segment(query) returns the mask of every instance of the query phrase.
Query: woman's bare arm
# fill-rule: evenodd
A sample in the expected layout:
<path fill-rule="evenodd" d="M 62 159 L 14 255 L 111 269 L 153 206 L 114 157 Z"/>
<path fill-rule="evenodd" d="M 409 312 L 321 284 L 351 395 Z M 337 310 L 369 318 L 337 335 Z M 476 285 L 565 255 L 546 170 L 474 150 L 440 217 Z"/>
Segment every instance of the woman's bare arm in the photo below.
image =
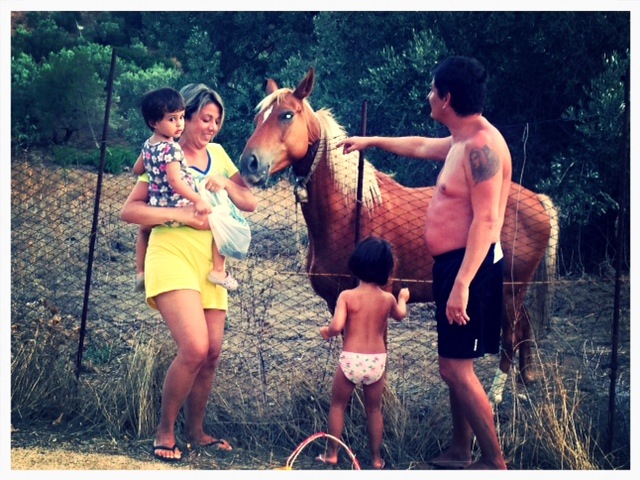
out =
<path fill-rule="evenodd" d="M 128 223 L 150 226 L 151 227 L 164 224 L 171 221 L 181 223 L 196 229 L 203 230 L 209 229 L 208 219 L 207 215 L 199 215 L 196 210 L 194 205 L 190 204 L 184 207 L 158 207 L 148 205 L 148 183 L 142 181 L 138 181 L 130 193 L 121 210 L 120 219 Z"/>

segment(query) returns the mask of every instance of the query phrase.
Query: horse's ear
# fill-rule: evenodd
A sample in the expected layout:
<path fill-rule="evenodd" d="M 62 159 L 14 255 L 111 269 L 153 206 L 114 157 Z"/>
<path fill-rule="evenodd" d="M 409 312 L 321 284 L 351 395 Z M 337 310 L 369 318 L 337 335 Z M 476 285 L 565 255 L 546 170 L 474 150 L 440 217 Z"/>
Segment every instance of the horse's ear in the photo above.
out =
<path fill-rule="evenodd" d="M 300 100 L 307 98 L 311 93 L 313 89 L 314 85 L 315 71 L 313 66 L 311 66 L 307 74 L 303 80 L 299 84 L 294 92 L 294 96 Z"/>
<path fill-rule="evenodd" d="M 278 90 L 278 86 L 274 80 L 270 78 L 266 82 L 265 89 L 268 96 L 277 90 Z"/>

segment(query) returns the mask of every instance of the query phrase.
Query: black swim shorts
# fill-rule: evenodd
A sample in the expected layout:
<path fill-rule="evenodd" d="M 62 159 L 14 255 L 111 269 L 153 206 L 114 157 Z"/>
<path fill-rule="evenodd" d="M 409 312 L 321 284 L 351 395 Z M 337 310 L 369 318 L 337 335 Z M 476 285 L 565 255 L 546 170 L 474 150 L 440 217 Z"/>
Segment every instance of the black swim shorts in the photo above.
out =
<path fill-rule="evenodd" d="M 486 354 L 498 354 L 500 346 L 500 334 L 503 312 L 503 287 L 504 261 L 500 243 L 492 245 L 470 286 L 467 313 L 470 320 L 466 325 L 450 324 L 446 317 L 446 305 L 456 277 L 465 254 L 465 248 L 434 256 L 433 275 L 433 293 L 436 305 L 436 315 L 438 339 L 438 354 L 443 357 L 460 359 L 479 358 Z"/>

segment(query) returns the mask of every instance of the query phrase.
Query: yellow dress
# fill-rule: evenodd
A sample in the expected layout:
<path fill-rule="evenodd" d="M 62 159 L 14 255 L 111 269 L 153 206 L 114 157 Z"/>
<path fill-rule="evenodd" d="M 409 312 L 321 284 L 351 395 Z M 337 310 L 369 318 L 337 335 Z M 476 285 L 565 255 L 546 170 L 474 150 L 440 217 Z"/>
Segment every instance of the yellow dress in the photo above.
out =
<path fill-rule="evenodd" d="M 227 289 L 207 281 L 207 274 L 212 270 L 212 247 L 213 237 L 210 230 L 198 230 L 185 226 L 172 227 L 163 225 L 154 227 L 151 232 L 145 258 L 145 286 L 147 303 L 153 308 L 157 309 L 154 298 L 161 293 L 176 290 L 188 289 L 200 292 L 204 309 L 214 309 L 227 310 L 228 306 Z M 229 178 L 239 171 L 220 144 L 210 143 L 207 147 L 209 163 L 205 172 L 195 168 L 188 169 L 196 180 L 205 176 L 213 174 L 222 175 Z M 138 181 L 148 181 L 143 174 Z"/>

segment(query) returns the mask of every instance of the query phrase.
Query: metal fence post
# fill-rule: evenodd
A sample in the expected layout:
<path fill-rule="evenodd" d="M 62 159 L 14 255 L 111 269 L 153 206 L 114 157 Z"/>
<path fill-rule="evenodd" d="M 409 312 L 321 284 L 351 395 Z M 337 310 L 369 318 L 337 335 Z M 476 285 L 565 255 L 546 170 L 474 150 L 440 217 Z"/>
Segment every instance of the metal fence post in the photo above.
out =
<path fill-rule="evenodd" d="M 86 331 L 86 325 L 92 270 L 97 232 L 97 226 L 100 203 L 106 152 L 106 141 L 108 134 L 113 83 L 115 73 L 116 55 L 116 50 L 113 48 L 109 76 L 107 86 L 107 93 L 102 138 L 100 146 L 100 160 L 98 173 L 94 206 L 92 227 L 90 237 L 90 245 L 87 266 L 83 305 L 79 338 L 78 349 L 76 359 L 76 379 L 79 378 L 81 371 L 84 342 Z"/>

